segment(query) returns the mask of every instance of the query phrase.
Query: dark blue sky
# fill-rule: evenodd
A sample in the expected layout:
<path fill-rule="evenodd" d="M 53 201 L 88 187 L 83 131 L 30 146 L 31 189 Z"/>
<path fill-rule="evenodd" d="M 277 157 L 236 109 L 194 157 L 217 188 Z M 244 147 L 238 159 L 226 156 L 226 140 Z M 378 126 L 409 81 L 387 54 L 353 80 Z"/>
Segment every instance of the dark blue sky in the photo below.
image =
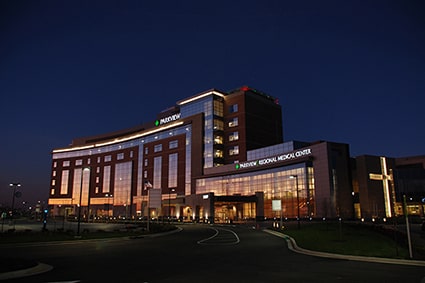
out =
<path fill-rule="evenodd" d="M 284 139 L 289 140 L 316 141 L 321 140 L 349 143 L 352 156 L 368 154 L 394 157 L 424 155 L 425 135 L 425 6 L 423 1 L 143 1 L 33 1 L 3 0 L 0 4 L 0 111 L 1 122 L 0 157 L 0 206 L 11 202 L 10 182 L 21 182 L 23 195 L 19 201 L 46 200 L 49 192 L 51 157 L 51 149 L 68 146 L 74 138 L 105 133 L 127 128 L 155 119 L 157 113 L 185 98 L 211 88 L 228 91 L 244 85 L 248 85 L 278 98 L 283 109 Z"/>

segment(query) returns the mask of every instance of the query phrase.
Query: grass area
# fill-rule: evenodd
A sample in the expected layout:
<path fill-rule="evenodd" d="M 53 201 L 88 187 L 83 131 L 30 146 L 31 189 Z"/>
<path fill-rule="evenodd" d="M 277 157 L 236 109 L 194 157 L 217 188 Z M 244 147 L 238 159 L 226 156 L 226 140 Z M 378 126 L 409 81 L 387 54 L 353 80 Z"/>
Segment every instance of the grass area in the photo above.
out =
<path fill-rule="evenodd" d="M 394 239 L 389 236 L 364 225 L 347 223 L 330 222 L 324 223 L 320 222 L 318 223 L 313 223 L 303 224 L 302 222 L 299 230 L 296 224 L 286 226 L 283 232 L 296 240 L 298 246 L 307 249 L 326 252 L 351 255 L 407 259 L 409 255 L 407 248 L 396 243 Z"/>
<path fill-rule="evenodd" d="M 172 230 L 176 228 L 175 225 L 151 223 L 149 232 L 146 231 L 145 227 L 141 226 L 134 226 L 129 229 L 115 230 L 111 231 L 97 230 L 95 231 L 83 230 L 78 237 L 74 231 L 30 231 L 8 232 L 0 234 L 0 245 L 4 244 L 17 243 L 47 242 L 50 241 L 65 241 L 82 240 L 106 238 L 123 237 L 133 237 L 142 236 L 151 233 L 158 233 Z"/>

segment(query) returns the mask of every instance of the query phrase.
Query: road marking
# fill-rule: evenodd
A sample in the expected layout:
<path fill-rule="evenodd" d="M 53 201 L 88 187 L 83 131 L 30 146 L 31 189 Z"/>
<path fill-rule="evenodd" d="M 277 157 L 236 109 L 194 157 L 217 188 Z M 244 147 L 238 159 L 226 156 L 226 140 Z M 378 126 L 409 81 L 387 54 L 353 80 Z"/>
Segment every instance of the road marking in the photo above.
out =
<path fill-rule="evenodd" d="M 233 231 L 229 229 L 220 228 L 218 229 L 210 227 L 208 227 L 216 232 L 213 236 L 212 236 L 202 240 L 197 241 L 198 244 L 215 245 L 232 245 L 237 244 L 241 241 L 237 234 Z M 220 233 L 220 231 L 224 231 L 229 232 L 234 235 L 230 237 L 228 233 Z"/>

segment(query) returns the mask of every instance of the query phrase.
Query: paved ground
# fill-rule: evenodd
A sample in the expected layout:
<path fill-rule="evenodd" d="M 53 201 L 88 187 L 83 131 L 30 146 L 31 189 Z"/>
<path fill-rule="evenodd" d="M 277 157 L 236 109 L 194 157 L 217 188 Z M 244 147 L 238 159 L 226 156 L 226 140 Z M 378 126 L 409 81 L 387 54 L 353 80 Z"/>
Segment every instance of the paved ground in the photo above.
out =
<path fill-rule="evenodd" d="M 0 280 L 36 274 L 51 270 L 52 267 L 35 261 L 6 257 L 0 255 Z M 316 256 L 323 257 L 365 261 L 408 265 L 425 266 L 425 261 L 421 260 L 409 260 L 387 259 L 368 257 L 364 257 L 340 255 L 306 250 L 297 246 L 295 240 L 284 234 L 274 231 L 258 227 L 266 232 L 273 234 L 286 240 L 289 248 L 295 252 Z M 81 231 L 85 229 L 91 229 L 92 231 L 101 230 L 107 231 L 125 228 L 125 224 L 101 223 L 80 223 L 80 227 Z M 35 231 L 43 229 L 43 224 L 38 222 L 21 221 L 15 223 L 13 227 L 16 231 L 23 231 L 28 230 Z M 66 229 L 75 230 L 77 229 L 77 223 L 69 222 L 64 223 L 49 223 L 46 227 L 47 229 L 56 230 L 58 226 L 63 225 L 67 227 Z M 421 234 L 414 235 L 416 241 L 421 241 L 425 246 L 425 237 L 422 237 Z M 11 230 L 11 225 L 7 224 L 7 228 Z"/>

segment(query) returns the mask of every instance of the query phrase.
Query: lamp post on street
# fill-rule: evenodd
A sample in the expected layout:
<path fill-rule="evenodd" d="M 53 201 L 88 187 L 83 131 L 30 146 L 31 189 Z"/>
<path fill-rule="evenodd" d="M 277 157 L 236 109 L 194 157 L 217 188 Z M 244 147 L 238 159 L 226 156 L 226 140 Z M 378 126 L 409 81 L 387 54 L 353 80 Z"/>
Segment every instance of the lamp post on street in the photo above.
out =
<path fill-rule="evenodd" d="M 77 234 L 78 236 L 80 235 L 80 231 L 81 215 L 82 198 L 83 186 L 83 179 L 84 171 L 90 171 L 90 167 L 83 167 L 81 170 L 80 188 L 79 203 L 78 220 L 77 230 Z"/>
<path fill-rule="evenodd" d="M 173 188 L 171 189 L 170 187 L 169 192 L 169 199 L 168 214 L 168 219 L 170 223 L 171 220 L 171 192 L 175 192 L 175 189 Z"/>
<path fill-rule="evenodd" d="M 110 215 L 110 199 L 114 197 L 113 196 L 112 194 L 108 194 L 108 193 L 105 195 L 107 199 L 107 221 L 109 221 Z M 112 212 L 112 217 L 113 215 L 113 214 Z M 113 212 L 113 208 L 112 211 Z"/>
<path fill-rule="evenodd" d="M 150 219 L 149 220 L 150 216 L 149 201 L 149 189 L 153 187 L 151 183 L 150 182 L 146 180 L 144 183 L 144 189 L 147 190 L 147 231 L 148 233 L 150 229 L 149 225 Z"/>
<path fill-rule="evenodd" d="M 300 207 L 299 198 L 298 181 L 298 175 L 290 175 L 289 178 L 294 179 L 295 179 L 296 185 L 296 190 L 297 206 L 297 226 L 299 230 L 300 228 Z"/>

